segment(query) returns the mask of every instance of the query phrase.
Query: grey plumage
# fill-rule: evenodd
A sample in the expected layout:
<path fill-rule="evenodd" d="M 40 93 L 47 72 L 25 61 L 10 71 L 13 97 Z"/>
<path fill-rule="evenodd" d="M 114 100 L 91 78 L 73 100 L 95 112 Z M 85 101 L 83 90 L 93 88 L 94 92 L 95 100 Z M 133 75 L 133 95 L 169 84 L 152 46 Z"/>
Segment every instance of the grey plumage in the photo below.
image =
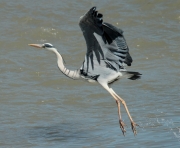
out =
<path fill-rule="evenodd" d="M 129 78 L 127 79 L 135 80 L 140 78 L 141 74 L 138 72 L 127 71 L 124 66 L 126 64 L 130 67 L 133 60 L 130 55 L 128 46 L 124 37 L 122 30 L 108 23 L 103 23 L 103 15 L 97 12 L 95 7 L 93 7 L 83 16 L 80 19 L 79 25 L 83 33 L 87 46 L 87 52 L 83 63 L 80 69 L 74 71 L 70 70 L 65 67 L 63 58 L 56 48 L 54 48 L 52 44 L 48 43 L 42 44 L 28 44 L 31 46 L 39 48 L 44 48 L 48 50 L 53 52 L 57 57 L 57 63 L 59 68 L 63 74 L 70 78 L 75 79 L 82 79 L 86 80 L 90 82 L 95 82 L 99 83 L 102 87 L 108 91 L 116 101 L 118 107 L 119 123 L 121 129 L 124 135 L 126 131 L 125 129 L 125 125 L 122 120 L 121 116 L 120 107 L 121 102 L 124 106 L 126 111 L 131 122 L 131 126 L 135 135 L 136 133 L 136 126 L 138 126 L 133 120 L 130 114 L 126 104 L 124 100 L 114 92 L 110 85 L 116 81 L 124 77 Z"/>
<path fill-rule="evenodd" d="M 83 17 L 82 15 L 79 25 L 83 33 L 87 46 L 87 52 L 85 56 L 85 60 L 82 67 L 81 66 L 81 71 L 87 75 L 90 76 L 91 74 L 94 75 L 99 74 L 95 72 L 95 67 L 97 69 L 94 64 L 100 63 L 99 64 L 98 69 L 101 65 L 105 64 L 106 67 L 116 71 L 117 72 L 124 71 L 124 64 L 131 66 L 132 61 L 133 61 L 130 55 L 128 46 L 124 37 L 123 32 L 122 30 L 108 23 L 104 23 L 102 18 L 103 16 L 102 14 L 97 12 L 96 7 L 92 7 Z M 101 70 L 99 73 L 100 73 L 102 74 Z"/>

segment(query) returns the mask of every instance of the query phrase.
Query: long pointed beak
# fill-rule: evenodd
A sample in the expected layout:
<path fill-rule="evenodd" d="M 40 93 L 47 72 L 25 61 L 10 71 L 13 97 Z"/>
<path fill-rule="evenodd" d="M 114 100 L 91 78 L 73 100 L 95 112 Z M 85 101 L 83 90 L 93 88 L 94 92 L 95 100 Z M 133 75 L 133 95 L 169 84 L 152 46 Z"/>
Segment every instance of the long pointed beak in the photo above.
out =
<path fill-rule="evenodd" d="M 30 46 L 38 48 L 42 48 L 43 45 L 41 44 L 27 44 Z"/>

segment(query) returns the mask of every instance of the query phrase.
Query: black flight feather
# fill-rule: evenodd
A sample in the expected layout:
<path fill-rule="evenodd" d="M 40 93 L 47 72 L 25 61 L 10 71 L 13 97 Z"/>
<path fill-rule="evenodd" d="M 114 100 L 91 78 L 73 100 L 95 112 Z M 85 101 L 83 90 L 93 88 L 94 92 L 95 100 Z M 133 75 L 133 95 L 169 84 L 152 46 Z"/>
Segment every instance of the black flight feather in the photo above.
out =
<path fill-rule="evenodd" d="M 108 67 L 117 71 L 119 71 L 122 67 L 123 69 L 123 63 L 125 63 L 129 66 L 131 65 L 132 61 L 132 59 L 129 53 L 129 49 L 127 45 L 126 41 L 123 35 L 123 31 L 120 29 L 108 23 L 103 23 L 103 15 L 97 11 L 96 12 L 96 7 L 92 7 L 80 20 L 79 25 L 83 33 L 87 45 L 86 62 L 87 72 L 90 65 L 91 65 L 92 69 L 94 69 L 94 61 L 92 60 L 97 60 L 100 65 L 100 60 L 104 60 Z M 91 62 L 88 61 L 90 60 Z"/>

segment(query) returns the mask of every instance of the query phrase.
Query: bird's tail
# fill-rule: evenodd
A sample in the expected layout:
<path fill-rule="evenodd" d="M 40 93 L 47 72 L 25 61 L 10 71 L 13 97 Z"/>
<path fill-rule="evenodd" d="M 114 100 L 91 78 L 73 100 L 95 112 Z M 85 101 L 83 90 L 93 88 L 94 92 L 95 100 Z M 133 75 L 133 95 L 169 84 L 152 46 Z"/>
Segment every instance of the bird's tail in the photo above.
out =
<path fill-rule="evenodd" d="M 138 72 L 128 71 L 124 71 L 123 74 L 124 75 L 129 79 L 132 80 L 140 79 L 142 74 L 141 74 Z"/>

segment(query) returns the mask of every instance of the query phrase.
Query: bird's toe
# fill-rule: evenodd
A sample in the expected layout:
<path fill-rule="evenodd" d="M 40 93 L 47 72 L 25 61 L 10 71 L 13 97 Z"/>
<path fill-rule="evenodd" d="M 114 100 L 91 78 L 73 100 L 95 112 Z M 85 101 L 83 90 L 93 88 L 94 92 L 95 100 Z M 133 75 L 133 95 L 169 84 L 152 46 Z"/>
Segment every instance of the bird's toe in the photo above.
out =
<path fill-rule="evenodd" d="M 122 120 L 119 120 L 120 127 L 124 136 L 125 136 L 126 131 L 125 128 L 126 125 L 125 124 Z"/>
<path fill-rule="evenodd" d="M 136 126 L 140 126 L 137 124 L 133 121 L 132 120 L 131 125 L 134 135 L 138 135 L 137 134 Z"/>

